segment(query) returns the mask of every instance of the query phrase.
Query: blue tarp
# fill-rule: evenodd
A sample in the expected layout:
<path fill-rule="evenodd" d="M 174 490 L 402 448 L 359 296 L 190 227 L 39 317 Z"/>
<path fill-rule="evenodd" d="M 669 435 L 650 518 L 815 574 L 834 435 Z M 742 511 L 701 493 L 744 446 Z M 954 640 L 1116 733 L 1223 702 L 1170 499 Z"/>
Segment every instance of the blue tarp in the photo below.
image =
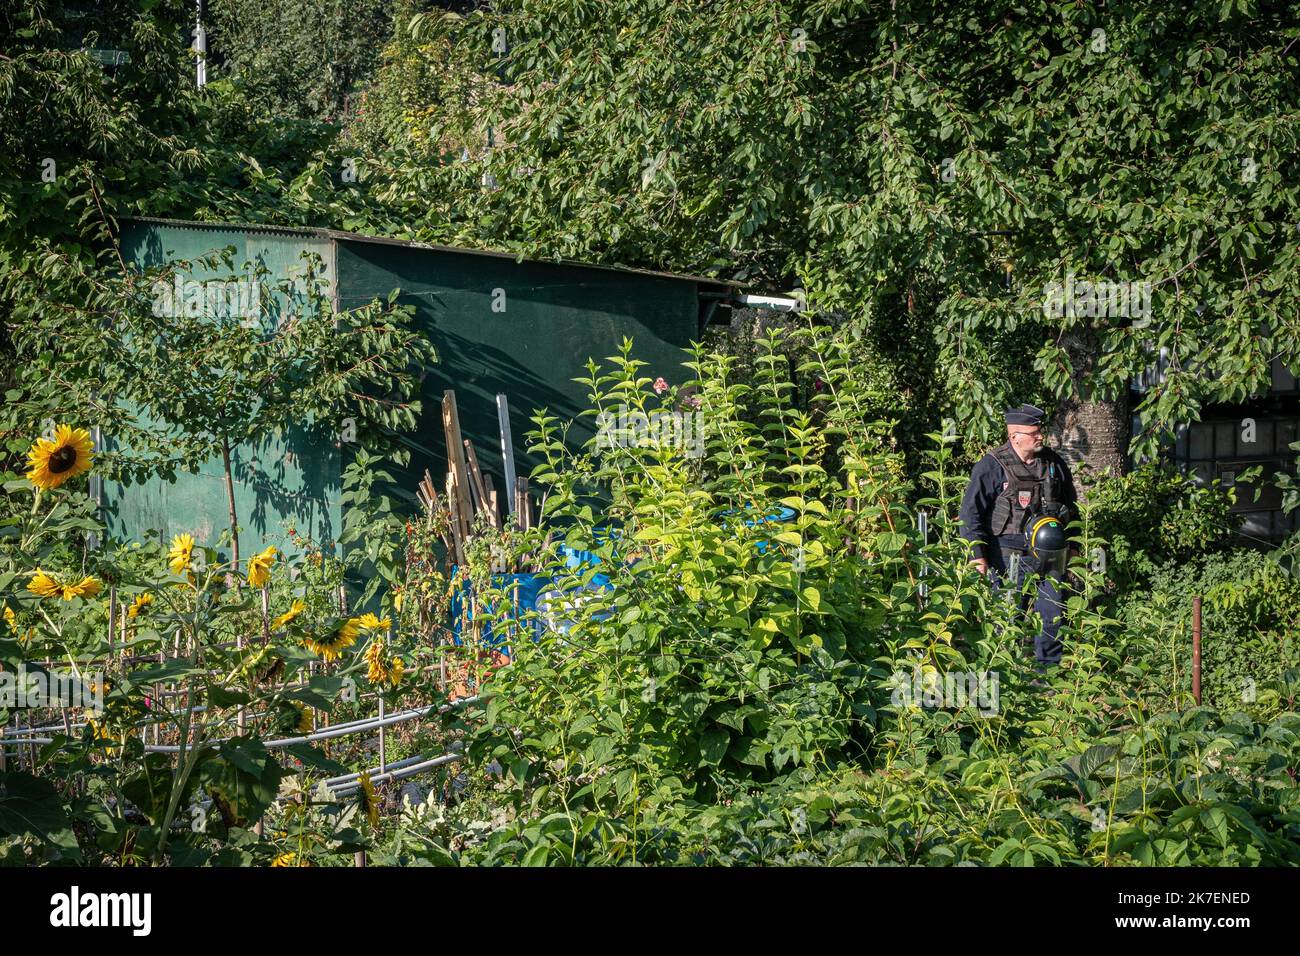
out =
<path fill-rule="evenodd" d="M 507 616 L 517 624 L 532 631 L 534 639 L 539 639 L 547 626 L 566 634 L 573 625 L 566 613 L 576 608 L 581 592 L 613 590 L 607 575 L 594 574 L 586 586 L 561 592 L 555 578 L 546 574 L 512 573 L 492 575 L 492 586 L 512 593 L 513 610 Z M 453 594 L 450 609 L 454 642 L 460 645 L 463 620 L 472 620 L 472 614 L 466 614 L 465 605 L 471 592 L 471 583 L 465 580 Z M 495 634 L 490 623 L 484 626 L 482 638 L 485 643 L 510 655 L 506 634 Z M 491 615 L 493 609 L 489 605 L 487 612 Z M 528 612 L 541 612 L 530 617 Z"/>

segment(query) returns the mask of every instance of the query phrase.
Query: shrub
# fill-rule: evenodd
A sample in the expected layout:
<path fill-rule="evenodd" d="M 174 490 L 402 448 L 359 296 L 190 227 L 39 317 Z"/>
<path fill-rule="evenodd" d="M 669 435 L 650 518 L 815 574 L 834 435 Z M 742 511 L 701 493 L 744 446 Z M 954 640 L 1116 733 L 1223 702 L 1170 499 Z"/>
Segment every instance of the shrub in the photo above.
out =
<path fill-rule="evenodd" d="M 1150 659 L 1152 681 L 1168 691 L 1177 703 L 1185 705 L 1191 690 L 1192 645 L 1191 632 L 1192 597 L 1202 595 L 1202 702 L 1223 709 L 1244 709 L 1261 714 L 1290 708 L 1295 679 L 1287 674 L 1300 666 L 1300 582 L 1272 555 L 1249 549 L 1239 549 L 1224 553 L 1205 555 L 1182 564 L 1170 563 L 1153 574 L 1149 591 L 1132 593 L 1119 603 L 1120 616 L 1129 623 L 1133 639 L 1144 631 L 1154 637 L 1157 650 Z"/>
<path fill-rule="evenodd" d="M 484 685 L 492 699 L 476 746 L 481 758 L 498 760 L 527 789 L 560 788 L 568 806 L 585 801 L 594 809 L 635 819 L 646 793 L 665 791 L 705 801 L 730 786 L 763 784 L 795 768 L 833 767 L 861 757 L 882 728 L 886 680 L 899 657 L 931 670 L 967 666 L 958 645 L 984 637 L 983 585 L 962 559 L 934 571 L 929 602 L 918 599 L 919 562 L 900 455 L 890 450 L 883 427 L 862 418 L 868 391 L 847 342 L 822 329 L 809 328 L 761 340 L 753 375 L 735 379 L 728 356 L 696 352 L 697 392 L 656 394 L 626 349 L 605 375 L 593 364 L 588 380 L 593 414 L 623 406 L 651 414 L 698 408 L 705 424 L 702 454 L 695 458 L 666 443 L 625 443 L 603 448 L 599 433 L 578 455 L 566 450 L 554 419 L 539 414 L 532 447 L 545 460 L 532 477 L 546 492 L 545 520 L 571 548 L 599 556 L 599 566 L 556 570 L 561 590 L 585 589 L 598 571 L 610 577 L 612 590 L 587 589 L 566 633 L 516 642 L 516 658 Z M 792 400 L 792 376 L 815 364 L 824 385 L 806 410 Z M 791 370 L 786 344 L 807 349 L 801 368 Z M 794 514 L 782 523 L 760 520 L 782 506 Z M 592 513 L 593 496 L 609 503 L 600 515 Z"/>
<path fill-rule="evenodd" d="M 1110 544 L 1107 550 L 1108 576 L 1121 590 L 1146 583 L 1161 566 L 1169 562 L 1182 562 L 1197 555 L 1220 551 L 1230 546 L 1241 519 L 1230 512 L 1235 499 L 1234 491 L 1220 487 L 1217 481 L 1209 486 L 1200 486 L 1194 478 L 1154 461 L 1124 476 L 1105 477 L 1090 491 L 1087 502 L 1096 535 Z"/>

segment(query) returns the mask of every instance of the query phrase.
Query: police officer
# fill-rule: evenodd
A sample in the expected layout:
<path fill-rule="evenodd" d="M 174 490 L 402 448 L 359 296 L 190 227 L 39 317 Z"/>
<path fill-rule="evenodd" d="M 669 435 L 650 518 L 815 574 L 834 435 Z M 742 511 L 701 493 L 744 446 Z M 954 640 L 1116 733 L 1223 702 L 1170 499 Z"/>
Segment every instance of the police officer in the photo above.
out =
<path fill-rule="evenodd" d="M 1064 648 L 1058 636 L 1064 604 L 1062 595 L 1066 556 L 1066 529 L 1077 508 L 1077 494 L 1071 473 L 1061 456 L 1044 446 L 1042 427 L 1044 411 L 1029 404 L 1005 411 L 1008 441 L 984 456 L 973 468 L 961 508 L 962 536 L 972 542 L 972 561 L 996 590 L 1005 585 L 1018 593 L 1024 580 L 1032 576 L 1037 578 L 1033 608 L 1041 617 L 1043 627 L 1034 640 L 1035 663 L 1041 672 L 1059 663 Z"/>

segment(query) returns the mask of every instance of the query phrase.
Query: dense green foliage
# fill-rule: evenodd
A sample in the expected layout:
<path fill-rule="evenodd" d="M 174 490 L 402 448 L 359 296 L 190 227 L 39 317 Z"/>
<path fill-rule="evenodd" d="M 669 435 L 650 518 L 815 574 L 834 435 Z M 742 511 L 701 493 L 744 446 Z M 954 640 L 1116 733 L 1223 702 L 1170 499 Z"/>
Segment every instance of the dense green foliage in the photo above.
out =
<path fill-rule="evenodd" d="M 1270 357 L 1296 362 L 1297 267 L 1297 28 L 1281 6 L 1248 3 L 1033 5 L 1008 13 L 977 4 L 907 3 L 881 7 L 842 0 L 754 4 L 736 0 L 702 6 L 631 0 L 617 5 L 523 0 L 464 18 L 417 16 L 400 54 L 467 78 L 501 75 L 504 85 L 474 85 L 475 96 L 426 103 L 408 111 L 410 155 L 386 154 L 367 164 L 371 185 L 413 234 L 693 270 L 716 268 L 780 288 L 803 287 L 814 305 L 848 312 L 872 340 L 905 338 L 934 344 L 894 371 L 901 400 L 920 378 L 941 382 L 963 433 L 985 442 L 1007 397 L 1049 400 L 1081 390 L 1112 397 L 1164 347 L 1174 356 L 1169 375 L 1141 400 L 1142 452 L 1208 402 L 1241 398 L 1266 385 Z M 1147 317 L 1044 316 L 1045 288 L 1068 277 L 1152 284 L 1152 313 Z M 430 129 L 465 129 L 467 114 L 476 133 L 465 168 L 429 166 Z M 1065 331 L 1087 340 L 1096 367 L 1075 370 L 1059 336 Z M 497 188 L 477 188 L 486 173 Z"/>
<path fill-rule="evenodd" d="M 808 412 L 791 407 L 781 363 L 766 361 L 757 380 L 735 382 L 722 355 L 699 355 L 701 403 L 717 436 L 701 460 L 664 447 L 588 448 L 572 459 L 553 439 L 552 421 L 539 417 L 535 441 L 556 456 L 537 476 L 551 487 L 554 514 L 571 517 L 568 543 L 600 555 L 601 565 L 558 572 L 574 588 L 605 571 L 614 589 L 589 588 L 561 610 L 571 629 L 516 639 L 515 661 L 489 677 L 483 691 L 493 696 L 475 733 L 477 780 L 458 802 L 408 807 L 379 858 L 394 863 L 554 863 L 1205 864 L 1296 864 L 1294 762 L 1300 729 L 1294 710 L 1296 581 L 1249 551 L 1211 574 L 1221 580 L 1253 580 L 1244 598 L 1211 587 L 1207 628 L 1217 643 L 1206 663 L 1207 707 L 1192 707 L 1187 687 L 1188 633 L 1168 631 L 1186 597 L 1161 583 L 1151 615 L 1123 621 L 1093 609 L 1107 581 L 1078 562 L 1079 588 L 1070 600 L 1069 661 L 1049 691 L 1029 684 L 1020 638 L 1031 632 L 966 568 L 950 532 L 960 478 L 946 472 L 947 452 L 935 453 L 933 519 L 942 536 L 923 549 L 912 516 L 895 504 L 902 487 L 876 437 L 850 435 L 838 458 L 828 458 L 816 438 L 853 416 L 861 373 L 839 359 L 834 340 L 807 329 L 827 384 L 824 433 L 808 429 Z M 895 699 L 894 673 L 923 680 L 987 670 L 1001 675 L 993 713 L 981 700 L 923 709 Z M 618 403 L 672 409 L 680 396 L 652 397 L 633 363 L 617 356 L 590 379 L 594 411 Z M 752 527 L 719 516 L 762 507 L 775 492 L 767 481 L 780 475 L 793 521 Z M 586 515 L 573 489 L 591 481 L 610 485 L 615 502 L 607 516 Z M 1248 672 L 1259 692 L 1246 702 L 1226 692 Z M 611 540 L 603 522 L 612 515 L 623 533 Z M 757 405 L 759 428 L 738 411 Z M 771 360 L 779 340 L 763 341 Z"/>
<path fill-rule="evenodd" d="M 1183 563 L 1170 562 L 1153 575 L 1148 587 L 1131 590 L 1119 603 L 1120 615 L 1134 632 L 1149 634 L 1154 644 L 1149 653 L 1154 677 L 1186 699 L 1191 695 L 1191 606 L 1193 595 L 1203 595 L 1203 700 L 1221 709 L 1238 708 L 1259 714 L 1293 706 L 1300 671 L 1300 583 L 1291 569 L 1273 556 L 1243 548 L 1223 555 L 1204 555 Z"/>
<path fill-rule="evenodd" d="M 791 774 L 761 790 L 739 791 L 714 804 L 680 803 L 674 793 L 637 819 L 557 810 L 516 821 L 483 810 L 495 795 L 489 788 L 462 806 L 418 808 L 405 813 L 392 845 L 378 858 L 392 864 L 645 863 L 728 865 L 1073 865 L 1295 865 L 1295 785 L 1285 767 L 1294 754 L 1297 722 L 1293 713 L 1264 725 L 1245 717 L 1198 710 L 1151 717 L 1140 729 L 1114 735 L 1069 756 L 1041 741 L 1011 755 L 991 743 L 937 758 L 922 771 L 909 768 L 866 775 L 853 771 L 833 775 Z M 1068 723 L 1055 707 L 1033 721 L 1057 729 Z"/>
<path fill-rule="evenodd" d="M 1235 500 L 1234 490 L 1200 485 L 1195 477 L 1151 462 L 1127 475 L 1105 478 L 1090 492 L 1088 500 L 1097 537 L 1107 542 L 1105 560 L 1112 580 L 1126 588 L 1147 584 L 1152 574 L 1164 565 L 1184 563 L 1195 557 L 1225 549 L 1233 543 L 1233 534 L 1240 526 L 1240 517 L 1230 512 Z"/>
<path fill-rule="evenodd" d="M 615 7 L 558 0 L 524 0 L 460 15 L 399 4 L 364 115 L 345 130 L 276 117 L 257 82 L 284 85 L 258 68 L 197 93 L 191 87 L 184 4 L 119 5 L 115 40 L 131 57 L 105 79 L 98 61 L 66 51 L 72 28 L 60 5 L 27 0 L 5 16 L 15 41 L 0 74 L 6 114 L 0 219 L 9 238 L 35 233 L 67 246 L 102 234 L 104 216 L 136 209 L 180 215 L 311 223 L 609 262 L 720 272 L 780 289 L 803 288 L 811 305 L 845 313 L 872 346 L 862 356 L 890 377 L 898 408 L 936 430 L 947 413 L 977 445 L 992 439 L 996 411 L 1012 396 L 1044 403 L 1080 392 L 1112 397 L 1164 347 L 1170 371 L 1140 402 L 1141 453 L 1208 402 L 1239 399 L 1266 385 L 1270 358 L 1296 362 L 1297 266 L 1297 28 L 1270 5 L 1194 2 L 1183 11 L 1144 1 L 1097 9 L 1043 4 L 1006 14 L 977 5 L 896 4 L 887 10 L 841 0 L 697 5 L 625 0 Z M 311 56 L 276 55 L 313 103 L 337 102 L 347 78 L 363 75 L 355 43 L 389 31 L 375 5 L 326 8 L 309 29 L 240 14 L 229 5 L 230 64 L 313 42 Z M 1152 313 L 1144 318 L 1044 315 L 1045 289 L 1067 277 L 1152 284 Z M 1095 362 L 1076 370 L 1061 336 L 1086 343 Z M 276 36 L 261 44 L 240 34 L 265 21 Z M 57 185 L 39 179 L 44 156 L 60 164 Z M 337 115 L 335 107 L 303 105 L 302 116 Z M 346 159 L 355 160 L 359 181 L 342 178 Z M 346 53 L 319 39 L 347 36 Z M 324 64 L 338 62 L 334 81 L 319 77 Z"/>
<path fill-rule="evenodd" d="M 954 524 L 968 462 L 995 436 L 1004 402 L 1118 397 L 1163 347 L 1169 371 L 1139 402 L 1139 457 L 1208 404 L 1259 392 L 1275 357 L 1298 367 L 1300 30 L 1285 6 L 1250 2 L 1031 4 L 1006 11 L 973 2 L 511 0 L 453 13 L 419 0 L 213 2 L 210 85 L 195 90 L 191 3 L 109 0 L 96 6 L 22 0 L 0 10 L 0 347 L 6 393 L 0 467 L 0 662 L 6 669 L 120 654 L 103 711 L 63 725 L 0 777 L 0 863 L 347 864 L 359 849 L 386 863 L 1297 864 L 1297 795 L 1300 586 L 1286 555 L 1231 549 L 1231 494 L 1152 466 L 1099 484 L 1080 518 L 1061 671 L 1035 684 L 1022 640 L 1037 631 L 971 569 Z M 565 422 L 543 408 L 534 417 L 544 523 L 528 531 L 482 528 L 455 575 L 434 558 L 437 521 L 412 524 L 384 494 L 384 435 L 420 426 L 413 364 L 431 357 L 393 298 L 337 315 L 322 296 L 280 290 L 265 323 L 198 324 L 152 310 L 154 276 L 128 270 L 116 243 L 116 218 L 131 215 L 318 225 L 533 254 L 709 273 L 804 295 L 815 318 L 746 330 L 747 341 L 693 351 L 691 384 L 659 394 L 630 355 L 592 356 L 587 412 L 698 415 L 705 433 L 698 457 L 675 443 L 567 446 Z M 106 428 L 121 444 L 95 461 L 99 476 L 165 475 L 280 428 L 334 426 L 355 416 L 367 446 L 346 471 L 348 568 L 303 540 L 262 591 L 230 586 L 249 570 L 221 553 L 239 525 L 170 574 L 167 542 L 106 543 L 84 478 L 38 493 L 21 458 L 50 421 Z M 473 706 L 390 738 L 389 760 L 463 747 L 400 814 L 320 790 L 321 781 L 371 763 L 360 744 L 294 745 L 283 763 L 264 741 L 367 712 L 345 691 L 362 680 L 391 707 L 445 703 L 449 682 L 480 695 Z M 1152 284 L 1150 316 L 1049 315 L 1047 287 L 1068 277 Z M 512 617 L 501 565 L 542 568 L 559 593 L 538 617 Z M 1205 597 L 1204 706 L 1190 700 L 1190 601 Z M 979 676 L 998 676 L 993 696 L 928 703 L 908 697 Z M 38 570 L 100 586 L 60 599 L 30 589 Z M 180 754 L 146 753 L 141 722 L 157 715 Z M 455 595 L 462 599 L 460 646 L 442 644 Z M 229 250 L 199 267 L 233 277 L 245 267 Z M 375 615 L 349 617 L 345 570 Z M 512 664 L 497 668 L 488 631 L 509 636 Z M 158 706 L 167 685 L 204 711 Z M 125 632 L 107 626 L 148 594 Z M 385 675 L 399 658 L 413 669 L 404 684 Z"/>
<path fill-rule="evenodd" d="M 221 52 L 222 62 L 208 81 L 226 82 L 260 114 L 285 119 L 309 118 L 330 121 L 346 116 L 359 87 L 367 81 L 392 28 L 392 0 L 271 0 L 214 0 L 209 5 L 211 17 L 209 49 Z"/>

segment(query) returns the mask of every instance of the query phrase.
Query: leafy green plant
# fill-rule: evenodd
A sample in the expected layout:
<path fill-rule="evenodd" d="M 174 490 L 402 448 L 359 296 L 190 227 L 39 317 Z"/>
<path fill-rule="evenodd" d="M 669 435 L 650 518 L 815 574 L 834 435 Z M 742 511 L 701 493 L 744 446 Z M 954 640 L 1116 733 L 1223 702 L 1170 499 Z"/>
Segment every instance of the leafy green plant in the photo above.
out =
<path fill-rule="evenodd" d="M 1128 626 L 1130 639 L 1147 632 L 1159 652 L 1151 657 L 1153 683 L 1166 689 L 1175 705 L 1185 706 L 1190 695 L 1192 666 L 1191 611 L 1193 596 L 1203 597 L 1202 676 L 1203 701 L 1221 709 L 1241 709 L 1261 719 L 1294 708 L 1296 667 L 1300 667 L 1300 581 L 1273 555 L 1250 549 L 1240 549 L 1216 555 L 1205 555 L 1180 564 L 1169 564 L 1153 576 L 1149 591 L 1134 591 L 1119 602 L 1118 612 Z"/>
<path fill-rule="evenodd" d="M 209 68 L 215 79 L 226 79 L 258 111 L 283 121 L 309 119 L 338 122 L 344 118 L 358 87 L 365 83 L 392 28 L 393 0 L 366 0 L 360 3 L 319 4 L 302 0 L 276 0 L 271 4 L 246 0 L 217 0 L 209 7 L 213 32 L 209 47 L 223 57 L 221 68 Z"/>
<path fill-rule="evenodd" d="M 643 831 L 638 817 L 671 793 L 706 802 L 739 785 L 764 785 L 798 768 L 829 769 L 866 759 L 874 744 L 892 749 L 909 736 L 888 716 L 890 673 L 913 663 L 934 673 L 968 666 L 964 651 L 995 634 L 994 620 L 1009 625 L 1009 610 L 992 600 L 951 535 L 935 542 L 933 555 L 919 556 L 916 524 L 906 507 L 900 455 L 888 449 L 887 425 L 863 424 L 869 393 L 848 341 L 823 328 L 810 326 L 761 338 L 755 374 L 743 382 L 731 378 L 734 357 L 697 350 L 691 365 L 699 379 L 684 390 L 656 395 L 627 343 L 605 372 L 593 363 L 587 378 L 592 414 L 605 424 L 578 454 L 566 449 L 554 418 L 540 413 L 531 446 L 545 460 L 532 477 L 545 491 L 544 517 L 556 541 L 599 562 L 549 568 L 558 593 L 581 596 L 555 600 L 539 641 L 517 640 L 513 660 L 484 684 L 489 700 L 473 747 L 483 761 L 496 760 L 518 784 L 518 801 L 558 800 L 564 808 L 621 818 L 631 826 L 632 854 Z M 688 455 L 684 443 L 614 435 L 605 428 L 625 414 L 668 423 L 698 411 L 704 424 L 701 455 Z M 816 374 L 824 384 L 805 408 L 791 400 L 792 384 L 781 341 L 788 333 L 804 355 L 797 373 Z M 939 525 L 955 527 L 956 476 L 941 478 L 951 516 Z M 920 575 L 927 564 L 931 575 L 924 598 Z M 592 585 L 600 573 L 610 586 Z M 773 520 L 784 507 L 790 520 Z"/>
<path fill-rule="evenodd" d="M 1203 487 L 1192 474 L 1184 474 L 1167 465 L 1151 462 L 1124 476 L 1104 476 L 1089 492 L 1087 504 L 1098 538 L 1105 542 L 1107 575 L 1120 590 L 1145 586 L 1163 565 L 1181 563 L 1200 555 L 1222 551 L 1232 545 L 1234 532 L 1240 527 L 1241 517 L 1230 510 L 1235 502 L 1235 490 L 1220 486 L 1217 482 Z"/>

